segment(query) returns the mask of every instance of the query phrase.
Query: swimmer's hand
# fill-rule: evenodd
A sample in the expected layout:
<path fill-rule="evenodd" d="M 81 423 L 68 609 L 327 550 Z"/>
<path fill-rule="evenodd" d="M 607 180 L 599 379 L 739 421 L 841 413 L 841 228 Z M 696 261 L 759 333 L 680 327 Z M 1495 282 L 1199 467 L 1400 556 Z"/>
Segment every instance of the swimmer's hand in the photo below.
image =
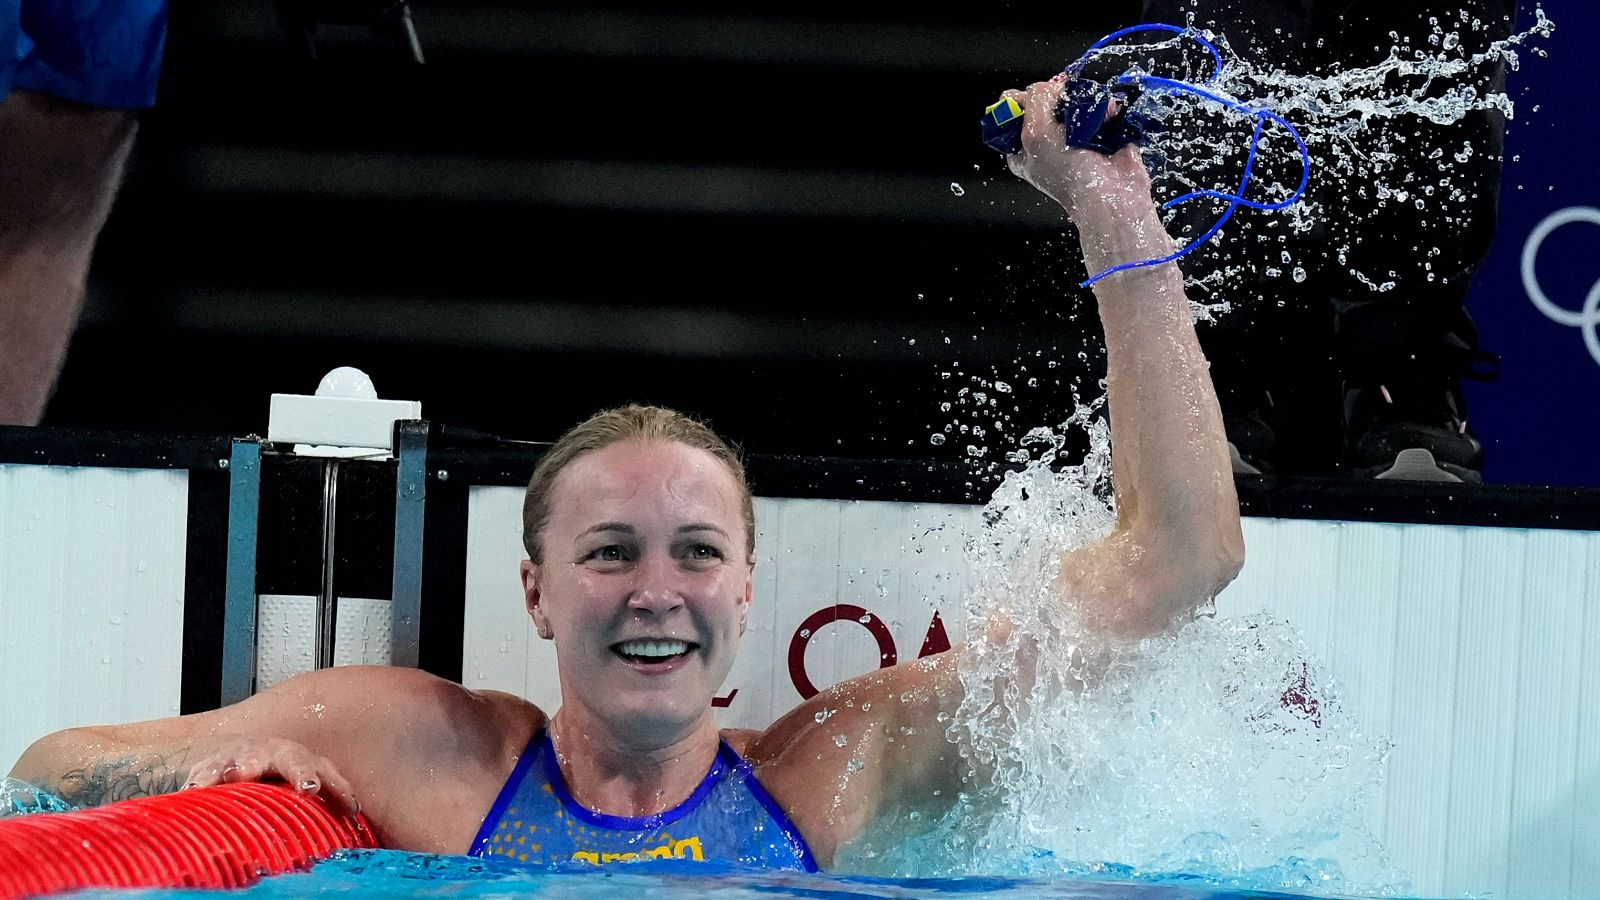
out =
<path fill-rule="evenodd" d="M 1038 110 L 1053 110 L 1066 83 L 1065 75 L 1026 88 L 1004 92 L 1025 109 L 1021 151 L 1005 157 L 1010 170 L 1062 205 L 1078 232 L 1088 273 L 1097 273 L 1119 264 L 1168 256 L 1176 249 L 1173 239 L 1164 229 L 1151 194 L 1151 182 L 1136 146 L 1130 145 L 1109 156 L 1093 151 L 1066 146 L 1064 126 L 1051 114 L 1026 114 Z M 1142 299 L 1132 299 L 1137 306 L 1149 305 Z"/>
<path fill-rule="evenodd" d="M 1102 216 L 1141 211 L 1152 204 L 1150 180 L 1135 146 L 1130 145 L 1112 155 L 1067 146 L 1064 125 L 1049 112 L 1055 109 L 1068 80 L 1064 73 L 1048 81 L 1037 82 L 1022 90 L 1006 90 L 1003 95 L 1016 101 L 1024 110 L 1021 151 L 1004 157 L 1011 171 L 1059 203 L 1079 227 Z"/>
<path fill-rule="evenodd" d="M 361 812 L 361 807 L 348 781 L 339 773 L 330 760 L 293 741 L 275 738 L 242 738 L 225 744 L 214 753 L 193 766 L 183 787 L 187 789 L 228 783 L 281 780 L 300 793 L 321 796 L 334 814 L 350 816 Z"/>

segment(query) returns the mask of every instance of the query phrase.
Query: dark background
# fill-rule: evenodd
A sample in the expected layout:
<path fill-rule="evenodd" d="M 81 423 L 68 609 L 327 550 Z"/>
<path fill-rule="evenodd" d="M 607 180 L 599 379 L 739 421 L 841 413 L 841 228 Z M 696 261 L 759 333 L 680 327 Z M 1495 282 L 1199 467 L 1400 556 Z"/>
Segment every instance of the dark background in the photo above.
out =
<path fill-rule="evenodd" d="M 1137 19 L 1137 3 L 972 5 L 912 14 L 842 2 L 729 3 L 533 5 L 424 1 L 414 11 L 428 64 L 410 68 L 402 51 L 359 30 L 323 29 L 319 61 L 306 62 L 278 28 L 270 0 L 174 5 L 159 104 L 145 115 L 128 179 L 98 248 L 85 316 L 44 424 L 208 433 L 264 433 L 270 392 L 309 393 L 334 365 L 365 368 L 384 397 L 421 400 L 426 419 L 522 439 L 550 439 L 592 410 L 629 401 L 659 402 L 699 413 L 752 452 L 956 459 L 972 444 L 996 460 L 1011 435 L 1065 418 L 1075 383 L 1094 393 L 1100 337 L 1062 214 L 1011 177 L 977 138 L 977 117 L 1002 89 L 1051 75 L 1096 37 Z M 931 445 L 930 432 L 955 422 L 987 431 Z M 1009 393 L 973 380 L 1005 380 Z"/>
<path fill-rule="evenodd" d="M 1600 123 L 1592 103 L 1595 36 L 1600 29 L 1600 5 L 1586 0 L 1542 4 L 1558 27 L 1509 79 L 1518 114 L 1507 128 L 1507 157 L 1495 243 L 1474 283 L 1468 304 L 1491 348 L 1503 359 L 1501 378 L 1486 384 L 1469 383 L 1469 405 L 1486 450 L 1485 478 L 1502 483 L 1600 486 L 1600 420 L 1593 413 L 1600 390 L 1600 352 L 1586 348 L 1585 332 L 1592 336 L 1600 321 L 1591 316 L 1588 328 L 1554 320 L 1534 306 L 1527 293 L 1531 279 L 1557 306 L 1575 315 L 1584 308 L 1600 277 L 1600 187 L 1594 164 L 1600 157 Z M 1592 218 L 1559 227 L 1539 246 L 1530 280 L 1524 277 L 1522 258 L 1536 228 L 1562 210 L 1585 207 Z M 1523 26 L 1535 20 L 1536 0 L 1521 0 Z"/>

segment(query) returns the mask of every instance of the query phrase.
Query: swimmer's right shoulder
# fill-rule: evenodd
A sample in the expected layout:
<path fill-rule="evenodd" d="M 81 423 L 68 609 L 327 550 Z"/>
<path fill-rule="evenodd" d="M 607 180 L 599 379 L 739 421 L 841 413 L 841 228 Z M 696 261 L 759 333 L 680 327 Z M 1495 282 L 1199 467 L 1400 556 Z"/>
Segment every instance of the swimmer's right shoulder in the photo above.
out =
<path fill-rule="evenodd" d="M 298 722 L 309 713 L 319 719 L 319 736 L 312 748 L 328 757 L 359 791 L 357 796 L 388 847 L 428 852 L 465 853 L 497 794 L 544 719 L 542 711 L 523 698 L 499 691 L 477 691 L 417 669 L 400 667 L 350 666 L 318 671 L 295 677 L 246 702 L 268 701 L 276 706 L 270 721 Z"/>
<path fill-rule="evenodd" d="M 545 714 L 526 699 L 500 691 L 476 691 L 416 668 L 388 666 L 340 666 L 297 675 L 253 699 L 290 704 L 299 710 L 313 709 L 370 722 L 386 721 L 404 725 L 408 730 L 426 729 L 429 723 L 447 724 L 450 731 L 466 735 L 475 732 L 492 743 L 500 736 L 525 740 L 544 724 Z"/>

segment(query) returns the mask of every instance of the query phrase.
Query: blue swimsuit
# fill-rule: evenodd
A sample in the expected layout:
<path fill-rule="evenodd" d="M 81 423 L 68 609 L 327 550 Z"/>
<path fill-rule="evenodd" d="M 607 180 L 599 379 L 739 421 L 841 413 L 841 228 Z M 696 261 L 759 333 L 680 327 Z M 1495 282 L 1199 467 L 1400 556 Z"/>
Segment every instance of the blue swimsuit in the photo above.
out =
<path fill-rule="evenodd" d="M 547 865 L 579 860 L 595 864 L 652 858 L 730 861 L 767 868 L 818 871 L 813 856 L 797 829 L 757 780 L 750 764 L 724 742 L 704 779 L 682 805 L 648 817 L 624 817 L 598 813 L 585 808 L 572 797 L 561 774 L 549 733 L 542 729 L 530 742 L 486 817 L 469 853 L 481 857 L 496 856 Z"/>

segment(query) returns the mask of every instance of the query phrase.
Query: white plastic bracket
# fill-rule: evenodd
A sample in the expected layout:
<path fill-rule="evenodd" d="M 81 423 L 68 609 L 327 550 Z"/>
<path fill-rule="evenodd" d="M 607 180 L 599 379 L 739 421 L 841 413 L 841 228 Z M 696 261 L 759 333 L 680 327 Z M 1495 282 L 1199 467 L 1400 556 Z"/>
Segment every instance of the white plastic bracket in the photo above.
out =
<path fill-rule="evenodd" d="M 395 421 L 421 419 L 421 402 L 380 399 L 365 374 L 356 369 L 339 368 L 325 376 L 316 395 L 271 394 L 267 441 L 274 443 L 294 443 L 296 454 L 336 458 L 387 457 L 394 453 Z"/>

